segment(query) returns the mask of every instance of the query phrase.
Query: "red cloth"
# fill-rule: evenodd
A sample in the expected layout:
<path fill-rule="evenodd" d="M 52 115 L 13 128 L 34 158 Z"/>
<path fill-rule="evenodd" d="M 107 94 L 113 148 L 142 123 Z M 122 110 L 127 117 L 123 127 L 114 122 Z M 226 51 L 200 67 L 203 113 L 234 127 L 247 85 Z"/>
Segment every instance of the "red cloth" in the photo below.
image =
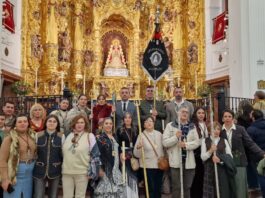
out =
<path fill-rule="evenodd" d="M 225 27 L 227 23 L 226 22 L 225 18 L 226 12 L 223 12 L 223 13 L 219 15 L 215 18 L 213 20 L 213 28 L 212 43 L 214 44 L 221 40 L 223 40 L 225 37 Z"/>
<path fill-rule="evenodd" d="M 98 123 L 100 118 L 104 118 L 109 117 L 111 116 L 112 108 L 110 105 L 106 104 L 104 105 L 97 105 L 93 107 L 93 127 L 92 125 L 93 129 L 93 133 L 95 133 L 98 128 Z"/>
<path fill-rule="evenodd" d="M 30 128 L 34 130 L 36 132 L 38 132 L 43 131 L 44 127 L 44 120 L 42 120 L 41 125 L 39 127 L 35 125 L 35 124 L 31 119 L 30 121 Z"/>
<path fill-rule="evenodd" d="M 15 33 L 15 27 L 13 11 L 14 5 L 7 0 L 5 1 L 4 1 L 2 6 L 3 10 L 2 23 L 3 26 L 12 33 Z"/>

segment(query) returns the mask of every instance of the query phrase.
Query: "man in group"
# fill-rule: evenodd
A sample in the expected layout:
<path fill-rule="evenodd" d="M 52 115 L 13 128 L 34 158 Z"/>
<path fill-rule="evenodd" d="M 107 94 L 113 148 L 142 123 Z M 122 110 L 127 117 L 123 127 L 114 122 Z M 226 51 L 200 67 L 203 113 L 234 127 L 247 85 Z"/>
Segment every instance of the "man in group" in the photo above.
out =
<path fill-rule="evenodd" d="M 178 113 L 179 121 L 177 119 L 167 124 L 163 136 L 163 147 L 167 148 L 169 160 L 170 170 L 172 185 L 172 198 L 177 198 L 181 197 L 181 190 L 180 171 L 181 171 L 180 167 L 182 166 L 183 181 L 183 189 L 184 197 L 190 198 L 190 190 L 195 174 L 195 168 L 196 164 L 195 163 L 194 150 L 200 146 L 200 140 L 194 124 L 189 122 L 189 110 L 186 106 L 181 106 Z"/>
<path fill-rule="evenodd" d="M 122 87 L 120 91 L 120 93 L 121 101 L 119 101 L 115 104 L 117 105 L 113 107 L 114 112 L 116 112 L 112 115 L 115 116 L 115 128 L 117 128 L 121 126 L 122 124 L 123 117 L 125 113 L 125 112 L 129 112 L 132 116 L 133 120 L 133 123 L 136 125 L 138 125 L 137 114 L 136 108 L 133 102 L 131 101 L 129 101 L 130 96 L 129 89 L 126 87 Z"/>
<path fill-rule="evenodd" d="M 247 132 L 255 143 L 264 151 L 265 151 L 265 121 L 263 113 L 261 110 L 254 109 L 251 114 L 252 121 L 253 121 L 249 128 L 248 126 Z M 255 161 L 255 156 L 251 155 L 250 156 L 250 160 L 253 160 L 249 162 L 248 167 L 248 177 L 256 179 L 259 183 L 259 184 L 263 197 L 265 197 L 265 177 L 257 174 L 257 164 Z M 250 176 L 249 174 L 250 172 L 251 174 Z M 254 194 L 255 190 L 253 193 Z"/>
<path fill-rule="evenodd" d="M 152 86 L 147 86 L 146 90 L 145 99 L 146 100 L 142 100 L 140 106 L 140 113 L 142 124 L 143 126 L 143 122 L 148 116 L 152 116 L 154 118 L 155 122 L 155 124 L 154 129 L 163 133 L 162 119 L 163 121 L 166 117 L 166 114 L 163 102 L 156 100 L 154 103 L 154 87 Z"/>
<path fill-rule="evenodd" d="M 64 98 L 60 101 L 59 108 L 60 109 L 52 111 L 51 114 L 53 114 L 57 116 L 60 122 L 60 131 L 63 132 L 65 131 L 65 124 L 68 112 L 69 102 L 67 99 Z"/>
<path fill-rule="evenodd" d="M 88 100 L 86 95 L 82 94 L 78 97 L 77 105 L 75 106 L 68 112 L 65 125 L 65 135 L 67 136 L 70 132 L 70 124 L 73 118 L 78 115 L 81 114 L 87 117 L 88 120 L 91 120 L 92 118 L 91 110 L 87 107 L 87 104 Z"/>
<path fill-rule="evenodd" d="M 12 126 L 14 121 L 15 121 L 15 115 L 14 117 L 15 108 L 15 104 L 13 102 L 9 101 L 5 101 L 3 106 L 2 109 L 5 115 L 5 126 Z"/>
<path fill-rule="evenodd" d="M 166 124 L 170 122 L 174 121 L 178 119 L 178 115 L 177 113 L 181 107 L 185 106 L 188 108 L 189 114 L 189 119 L 190 119 L 194 111 L 194 108 L 192 103 L 184 99 L 183 98 L 183 91 L 181 87 L 175 87 L 174 92 L 175 99 L 166 105 L 166 115 L 167 113 L 166 120 Z"/>

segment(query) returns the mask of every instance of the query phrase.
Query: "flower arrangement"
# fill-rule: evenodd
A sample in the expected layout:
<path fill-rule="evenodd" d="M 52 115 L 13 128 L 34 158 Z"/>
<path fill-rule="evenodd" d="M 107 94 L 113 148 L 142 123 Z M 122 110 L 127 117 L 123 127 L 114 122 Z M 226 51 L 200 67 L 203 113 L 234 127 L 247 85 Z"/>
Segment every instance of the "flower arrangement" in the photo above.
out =
<path fill-rule="evenodd" d="M 28 94 L 32 92 L 30 85 L 24 81 L 18 81 L 14 83 L 13 83 L 11 87 L 12 91 L 19 96 L 23 96 Z"/>
<path fill-rule="evenodd" d="M 198 89 L 198 96 L 202 97 L 206 97 L 210 95 L 209 94 L 212 92 L 212 88 L 207 84 L 203 84 L 199 86 Z"/>

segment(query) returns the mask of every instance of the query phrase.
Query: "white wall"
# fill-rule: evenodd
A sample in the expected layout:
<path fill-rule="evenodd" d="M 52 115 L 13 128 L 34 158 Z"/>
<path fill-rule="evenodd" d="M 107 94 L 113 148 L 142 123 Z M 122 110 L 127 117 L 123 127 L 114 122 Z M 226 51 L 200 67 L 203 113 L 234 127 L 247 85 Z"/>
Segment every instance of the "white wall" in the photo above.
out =
<path fill-rule="evenodd" d="M 7 30 L 1 25 L 0 31 L 0 35 L 1 41 L 0 40 L 1 45 L 0 56 L 0 65 L 1 63 L 0 69 L 3 69 L 13 73 L 17 75 L 21 75 L 21 25 L 22 15 L 21 11 L 22 5 L 22 1 L 20 0 L 10 0 L 10 1 L 14 6 L 14 11 L 13 9 L 15 24 L 15 34 L 13 34 Z M 5 55 L 5 51 L 6 47 L 8 50 L 8 55 Z M 1 0 L 1 10 L 2 8 L 2 4 L 3 0 Z M 2 18 L 2 13 L 1 16 Z"/>
<path fill-rule="evenodd" d="M 212 42 L 213 24 L 213 20 L 211 20 L 220 14 L 225 10 L 224 4 L 224 0 L 205 0 L 205 21 L 206 49 L 206 80 L 209 80 L 224 76 L 229 75 L 229 68 L 228 63 L 229 59 L 228 54 L 228 43 L 226 42 L 220 41 L 217 43 L 213 45 Z M 219 55 L 223 56 L 222 57 L 222 61 L 219 61 Z"/>
<path fill-rule="evenodd" d="M 234 0 L 229 2 L 229 23 L 230 21 L 229 30 L 230 40 L 229 44 L 230 54 L 230 59 L 229 63 L 230 67 L 231 87 L 231 95 L 241 97 L 251 97 L 252 99 L 254 93 L 257 89 L 257 81 L 261 80 L 265 80 L 265 64 L 261 65 L 258 65 L 257 62 L 259 59 L 265 61 L 265 15 L 264 11 L 265 7 L 265 0 Z"/>

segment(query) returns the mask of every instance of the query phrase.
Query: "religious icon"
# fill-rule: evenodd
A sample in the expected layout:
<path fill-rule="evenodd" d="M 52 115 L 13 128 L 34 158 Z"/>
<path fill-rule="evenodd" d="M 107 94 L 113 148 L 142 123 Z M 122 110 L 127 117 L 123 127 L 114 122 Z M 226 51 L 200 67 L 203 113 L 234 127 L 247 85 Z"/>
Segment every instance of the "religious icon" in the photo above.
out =
<path fill-rule="evenodd" d="M 114 69 L 126 68 L 126 62 L 124 57 L 122 48 L 118 39 L 114 39 L 112 42 L 112 44 L 109 51 L 106 63 L 106 68 L 116 68 Z"/>

